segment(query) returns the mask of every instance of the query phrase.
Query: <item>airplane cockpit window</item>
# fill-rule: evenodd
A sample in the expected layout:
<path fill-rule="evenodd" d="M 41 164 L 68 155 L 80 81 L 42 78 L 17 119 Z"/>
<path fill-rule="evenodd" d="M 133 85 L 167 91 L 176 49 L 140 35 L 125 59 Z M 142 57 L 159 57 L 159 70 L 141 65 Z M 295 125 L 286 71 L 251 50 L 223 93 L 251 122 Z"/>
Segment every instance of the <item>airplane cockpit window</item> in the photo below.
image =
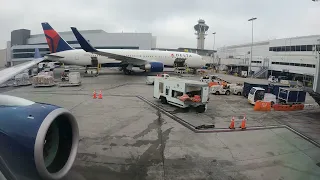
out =
<path fill-rule="evenodd" d="M 0 106 L 28 106 L 34 104 L 35 102 L 25 99 L 13 96 L 5 95 L 0 95 Z"/>

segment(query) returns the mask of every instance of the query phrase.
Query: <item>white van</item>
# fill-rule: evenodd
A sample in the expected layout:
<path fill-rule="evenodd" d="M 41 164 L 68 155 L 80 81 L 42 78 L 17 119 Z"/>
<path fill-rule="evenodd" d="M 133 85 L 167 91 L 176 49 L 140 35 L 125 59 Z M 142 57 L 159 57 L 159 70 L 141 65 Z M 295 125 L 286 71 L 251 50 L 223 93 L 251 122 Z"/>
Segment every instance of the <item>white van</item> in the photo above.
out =
<path fill-rule="evenodd" d="M 210 92 L 213 94 L 219 95 L 221 94 L 230 95 L 231 93 L 231 91 L 230 86 L 216 85 L 214 85 L 210 87 Z"/>
<path fill-rule="evenodd" d="M 252 87 L 252 88 L 249 93 L 248 96 L 248 101 L 250 104 L 255 105 L 255 102 L 259 100 L 266 102 L 271 102 L 271 106 L 272 105 L 276 103 L 276 96 L 270 93 L 265 93 L 265 89 L 260 87 Z"/>

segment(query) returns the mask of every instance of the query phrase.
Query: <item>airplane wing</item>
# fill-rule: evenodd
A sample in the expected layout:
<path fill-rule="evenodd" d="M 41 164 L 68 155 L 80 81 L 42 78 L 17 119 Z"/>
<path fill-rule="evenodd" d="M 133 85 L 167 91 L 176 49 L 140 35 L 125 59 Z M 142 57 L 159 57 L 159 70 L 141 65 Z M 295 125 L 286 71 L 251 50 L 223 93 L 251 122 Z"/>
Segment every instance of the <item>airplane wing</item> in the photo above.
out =
<path fill-rule="evenodd" d="M 64 58 L 64 57 L 50 54 L 46 54 L 45 57 L 50 57 L 59 59 Z"/>
<path fill-rule="evenodd" d="M 82 49 L 86 51 L 87 52 L 89 52 L 103 56 L 105 56 L 111 59 L 122 61 L 122 63 L 126 64 L 143 65 L 149 62 L 158 62 L 160 61 L 146 60 L 140 59 L 132 57 L 125 56 L 117 54 L 105 52 L 99 51 L 96 49 L 86 40 L 85 39 L 75 27 L 71 27 L 72 30 Z"/>
<path fill-rule="evenodd" d="M 7 81 L 16 75 L 33 66 L 39 63 L 45 59 L 41 57 L 38 49 L 36 49 L 35 55 L 35 59 L 31 61 L 26 62 L 18 65 L 7 68 L 4 69 L 0 71 L 0 84 L 1 84 Z"/>

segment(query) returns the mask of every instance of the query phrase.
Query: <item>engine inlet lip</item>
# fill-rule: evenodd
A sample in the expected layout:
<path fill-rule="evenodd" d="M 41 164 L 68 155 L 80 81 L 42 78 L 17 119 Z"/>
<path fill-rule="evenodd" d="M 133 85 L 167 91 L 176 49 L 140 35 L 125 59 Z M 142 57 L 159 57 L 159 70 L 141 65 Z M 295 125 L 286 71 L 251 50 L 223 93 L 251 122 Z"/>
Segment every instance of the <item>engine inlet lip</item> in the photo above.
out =
<path fill-rule="evenodd" d="M 78 148 L 79 138 L 79 130 L 77 122 L 74 116 L 66 109 L 62 108 L 58 108 L 49 113 L 43 121 L 38 131 L 35 142 L 34 149 L 34 159 L 36 168 L 40 176 L 44 179 L 54 179 L 52 180 L 60 179 L 66 175 L 71 168 L 76 157 Z M 72 141 L 72 145 L 69 157 L 66 163 L 63 168 L 59 171 L 55 173 L 50 173 L 47 169 L 45 165 L 43 154 L 44 142 L 46 135 L 47 132 L 50 126 L 54 119 L 55 119 L 60 115 L 64 115 L 68 116 L 69 122 L 72 128 L 72 134 L 73 136 Z"/>

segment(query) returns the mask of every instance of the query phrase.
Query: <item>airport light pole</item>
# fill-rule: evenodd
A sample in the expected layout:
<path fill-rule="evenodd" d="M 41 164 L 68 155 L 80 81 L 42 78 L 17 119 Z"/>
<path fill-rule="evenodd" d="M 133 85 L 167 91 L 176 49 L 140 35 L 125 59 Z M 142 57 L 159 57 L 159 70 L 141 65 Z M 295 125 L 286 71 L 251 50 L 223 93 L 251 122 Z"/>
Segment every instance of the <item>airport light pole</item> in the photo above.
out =
<path fill-rule="evenodd" d="M 320 57 L 320 39 L 316 40 L 318 41 L 318 44 L 315 45 L 316 58 L 317 62 L 316 65 L 315 69 L 316 67 L 316 72 L 314 77 L 313 86 L 313 91 L 317 92 L 318 90 L 319 92 L 320 86 L 319 89 L 317 85 L 320 84 L 320 83 L 318 83 L 319 78 L 320 74 L 319 73 Z M 320 0 L 311 0 L 314 2 L 318 2 Z"/>
<path fill-rule="evenodd" d="M 247 21 L 251 21 L 252 23 L 252 41 L 251 46 L 250 57 L 249 66 L 249 70 L 248 74 L 250 77 L 251 73 L 251 68 L 252 56 L 253 44 L 253 21 L 257 19 L 257 18 L 254 17 L 250 19 Z"/>
<path fill-rule="evenodd" d="M 316 67 L 315 65 L 316 71 L 314 76 L 313 85 L 313 89 L 315 92 L 319 91 L 320 87 L 318 87 L 318 86 L 319 83 L 318 84 L 319 79 L 320 73 L 319 75 L 320 56 L 320 39 L 317 40 L 318 44 L 317 42 L 315 46 L 316 58 Z"/>
<path fill-rule="evenodd" d="M 213 52 L 212 55 L 213 60 L 212 65 L 214 62 L 214 53 L 215 49 L 214 51 L 215 47 L 215 38 L 216 32 L 215 32 L 211 34 L 215 35 L 214 36 Z"/>

